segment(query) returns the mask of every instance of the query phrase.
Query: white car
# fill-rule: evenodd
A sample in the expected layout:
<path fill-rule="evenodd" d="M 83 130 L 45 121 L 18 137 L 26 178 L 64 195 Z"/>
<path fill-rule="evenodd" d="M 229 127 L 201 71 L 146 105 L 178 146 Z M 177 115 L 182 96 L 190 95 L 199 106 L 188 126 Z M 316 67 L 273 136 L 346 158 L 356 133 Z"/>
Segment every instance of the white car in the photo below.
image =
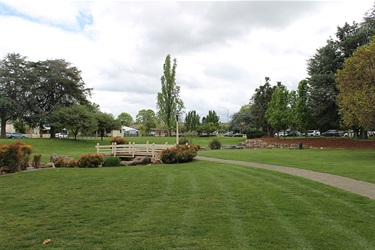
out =
<path fill-rule="evenodd" d="M 281 132 L 275 133 L 275 137 L 279 136 L 280 137 L 284 137 L 284 133 L 282 130 Z M 285 132 L 285 136 L 288 136 L 288 134 L 289 133 Z"/>
<path fill-rule="evenodd" d="M 320 131 L 316 130 L 308 130 L 307 133 L 308 136 L 320 136 L 320 134 L 321 136 Z"/>
<path fill-rule="evenodd" d="M 55 136 L 57 138 L 69 138 L 68 134 L 62 133 L 56 133 Z"/>

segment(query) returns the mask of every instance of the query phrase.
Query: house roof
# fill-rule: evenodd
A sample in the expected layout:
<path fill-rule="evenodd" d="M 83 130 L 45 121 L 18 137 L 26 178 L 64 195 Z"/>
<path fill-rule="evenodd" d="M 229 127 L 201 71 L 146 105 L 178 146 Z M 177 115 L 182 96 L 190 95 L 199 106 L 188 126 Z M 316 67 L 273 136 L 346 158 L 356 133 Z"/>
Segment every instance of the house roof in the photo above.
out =
<path fill-rule="evenodd" d="M 121 128 L 125 131 L 137 131 L 139 130 L 130 127 L 124 126 Z"/>

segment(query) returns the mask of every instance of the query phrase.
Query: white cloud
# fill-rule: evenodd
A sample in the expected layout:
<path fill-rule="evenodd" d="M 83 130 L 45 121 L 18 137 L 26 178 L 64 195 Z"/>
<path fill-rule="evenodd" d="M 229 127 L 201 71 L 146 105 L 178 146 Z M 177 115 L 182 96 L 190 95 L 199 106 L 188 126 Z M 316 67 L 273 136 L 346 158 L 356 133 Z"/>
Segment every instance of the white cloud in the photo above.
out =
<path fill-rule="evenodd" d="M 287 2 L 283 1 L 199 2 L 177 2 L 81 1 L 34 1 L 2 0 L 0 18 L 0 32 L 2 36 L 0 43 L 0 56 L 13 52 L 26 56 L 31 60 L 39 60 L 63 58 L 82 70 L 82 75 L 88 87 L 94 88 L 93 101 L 101 106 L 102 110 L 110 111 L 116 116 L 122 112 L 129 112 L 134 118 L 140 109 L 152 109 L 156 111 L 156 96 L 160 89 L 160 79 L 165 58 L 168 53 L 177 60 L 177 83 L 181 88 L 181 95 L 187 110 L 196 110 L 201 117 L 206 115 L 209 110 L 215 110 L 225 122 L 228 114 L 232 114 L 248 102 L 257 86 L 264 83 L 264 77 L 269 76 L 274 84 L 280 80 L 290 89 L 295 89 L 299 81 L 306 77 L 306 61 L 320 47 L 324 45 L 329 36 L 334 36 L 337 26 L 341 26 L 346 22 L 360 22 L 365 12 L 373 6 L 372 1 L 335 1 L 327 2 L 313 1 Z"/>

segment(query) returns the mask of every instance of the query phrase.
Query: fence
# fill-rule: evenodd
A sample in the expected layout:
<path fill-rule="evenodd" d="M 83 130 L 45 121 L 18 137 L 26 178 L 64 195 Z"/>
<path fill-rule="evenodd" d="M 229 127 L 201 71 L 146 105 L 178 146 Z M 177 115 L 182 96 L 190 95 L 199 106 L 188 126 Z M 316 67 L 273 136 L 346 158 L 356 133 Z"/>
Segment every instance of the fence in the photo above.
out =
<path fill-rule="evenodd" d="M 154 144 L 156 143 L 151 144 L 147 143 L 148 144 L 137 144 L 133 143 L 125 144 L 119 144 L 113 143 L 110 145 L 99 145 L 99 143 L 95 146 L 98 154 L 102 154 L 120 157 L 133 157 L 131 158 L 142 156 L 148 156 L 154 158 L 163 150 L 169 148 L 174 147 L 174 145 L 162 144 Z"/>

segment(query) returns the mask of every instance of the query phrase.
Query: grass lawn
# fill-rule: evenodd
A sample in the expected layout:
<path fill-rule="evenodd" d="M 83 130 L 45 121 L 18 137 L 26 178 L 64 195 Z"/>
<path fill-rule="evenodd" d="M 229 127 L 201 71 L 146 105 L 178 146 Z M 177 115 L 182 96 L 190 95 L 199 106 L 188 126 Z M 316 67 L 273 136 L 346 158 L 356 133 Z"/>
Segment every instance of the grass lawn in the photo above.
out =
<path fill-rule="evenodd" d="M 320 172 L 324 172 L 370 182 L 375 184 L 375 151 L 371 150 L 332 150 L 326 149 L 322 150 L 318 149 L 291 150 L 287 149 L 259 149 L 255 150 L 222 150 L 200 151 L 198 155 L 226 159 L 253 162 L 293 167 L 312 170 Z"/>
<path fill-rule="evenodd" d="M 32 146 L 34 154 L 42 154 L 42 162 L 48 162 L 51 155 L 55 153 L 56 154 L 72 157 L 78 159 L 81 155 L 89 153 L 96 153 L 96 149 L 95 147 L 98 142 L 101 145 L 109 145 L 110 138 L 105 138 L 102 142 L 100 138 L 83 139 L 79 138 L 77 140 L 71 139 L 41 139 L 43 138 L 31 139 L 28 138 L 24 139 L 0 139 L 0 144 L 8 144 L 13 143 L 18 140 L 22 141 Z M 234 137 L 197 137 L 192 139 L 192 142 L 206 148 L 210 141 L 216 138 L 220 140 L 223 145 L 232 145 L 245 140 L 244 138 Z M 176 138 L 172 137 L 127 137 L 126 139 L 137 144 L 153 143 L 160 144 L 164 144 L 168 141 L 168 144 L 176 144 Z"/>
<path fill-rule="evenodd" d="M 0 176 L 0 249 L 170 249 L 174 248 L 185 249 L 375 249 L 375 201 L 309 180 L 271 171 L 241 166 L 206 162 L 196 160 L 187 164 L 89 169 L 48 169 L 5 176 Z M 52 239 L 50 245 L 41 245 L 44 239 Z"/>

